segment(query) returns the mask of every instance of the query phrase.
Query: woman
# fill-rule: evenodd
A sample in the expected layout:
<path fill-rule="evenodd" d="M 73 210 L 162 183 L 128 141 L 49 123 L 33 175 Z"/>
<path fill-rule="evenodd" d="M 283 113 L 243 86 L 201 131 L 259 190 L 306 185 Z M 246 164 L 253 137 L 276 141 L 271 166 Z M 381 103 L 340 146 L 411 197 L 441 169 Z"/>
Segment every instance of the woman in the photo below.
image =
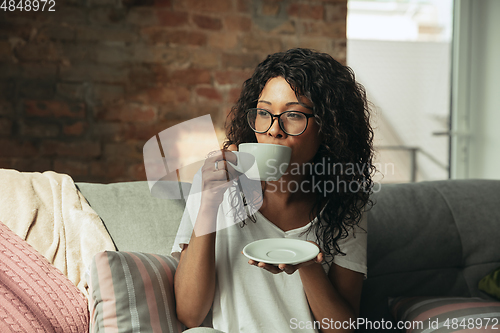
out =
<path fill-rule="evenodd" d="M 369 123 L 369 112 L 364 89 L 355 81 L 353 73 L 328 55 L 305 49 L 293 49 L 286 52 L 271 55 L 258 66 L 251 78 L 244 83 L 241 96 L 231 112 L 224 150 L 208 158 L 201 170 L 202 195 L 198 203 L 199 210 L 192 237 L 181 234 L 182 224 L 172 252 L 180 256 L 174 284 L 179 320 L 189 327 L 199 326 L 212 307 L 214 327 L 225 332 L 309 332 L 350 331 L 349 321 L 355 319 L 359 313 L 361 288 L 366 269 L 366 223 L 363 213 L 370 204 L 369 197 L 372 185 L 372 130 Z M 235 155 L 229 152 L 245 142 L 254 142 L 284 145 L 292 148 L 290 166 L 302 166 L 307 164 L 313 167 L 291 169 L 277 182 L 262 182 L 263 200 L 259 211 L 246 221 L 211 233 L 225 219 L 223 211 L 232 209 L 226 191 L 238 174 L 227 162 L 236 163 Z M 281 264 L 277 266 L 249 260 L 240 253 L 244 246 L 254 240 L 275 237 L 296 238 L 314 242 L 321 250 L 315 259 L 295 265 Z M 263 116 L 270 121 L 266 125 L 256 125 L 255 118 Z M 294 126 L 290 125 L 289 119 L 294 119 Z"/>

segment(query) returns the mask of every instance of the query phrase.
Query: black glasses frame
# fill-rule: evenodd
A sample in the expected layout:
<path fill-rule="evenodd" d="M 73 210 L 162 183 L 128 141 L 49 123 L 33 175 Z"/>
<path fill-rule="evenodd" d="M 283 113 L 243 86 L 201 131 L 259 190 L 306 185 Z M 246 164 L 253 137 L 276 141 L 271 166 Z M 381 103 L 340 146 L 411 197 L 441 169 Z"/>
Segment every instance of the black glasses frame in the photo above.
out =
<path fill-rule="evenodd" d="M 299 111 L 290 110 L 276 115 L 273 115 L 272 113 L 265 109 L 259 108 L 251 108 L 246 111 L 246 115 L 247 121 L 253 131 L 260 134 L 265 133 L 271 128 L 275 120 L 275 118 L 278 118 L 278 123 L 282 131 L 288 135 L 292 136 L 296 136 L 300 135 L 305 132 L 306 128 L 307 130 L 308 122 L 309 118 L 314 117 L 314 116 L 315 115 L 306 113 Z M 306 118 L 306 124 L 302 132 L 301 132 L 297 134 L 291 134 L 287 132 L 284 128 L 281 118 L 281 116 L 290 112 L 299 113 L 305 116 Z M 250 120 L 248 116 L 251 111 L 263 111 L 267 113 L 271 116 L 271 123 L 268 128 L 264 131 L 258 131 L 253 128 L 250 124 Z"/>

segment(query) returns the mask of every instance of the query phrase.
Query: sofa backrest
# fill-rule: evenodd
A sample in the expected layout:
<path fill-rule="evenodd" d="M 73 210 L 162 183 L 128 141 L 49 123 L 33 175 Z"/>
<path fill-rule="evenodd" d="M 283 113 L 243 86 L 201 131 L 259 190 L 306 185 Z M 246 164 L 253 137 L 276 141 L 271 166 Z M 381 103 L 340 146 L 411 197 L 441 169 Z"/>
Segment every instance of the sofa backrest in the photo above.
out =
<path fill-rule="evenodd" d="M 184 209 L 185 203 L 184 199 L 160 198 L 151 195 L 147 181 L 140 181 L 136 182 L 127 182 L 108 184 L 80 183 L 76 184 L 83 195 L 102 220 L 118 250 L 123 251 L 131 251 L 155 253 L 169 256 Z M 180 184 L 183 194 L 189 194 L 190 184 L 173 182 L 164 187 L 163 192 L 170 190 L 174 193 L 173 197 L 180 197 L 174 192 L 179 190 Z"/>
<path fill-rule="evenodd" d="M 408 296 L 475 296 L 487 298 L 487 296 L 479 291 L 477 286 L 480 279 L 500 266 L 500 250 L 498 243 L 500 236 L 500 180 L 447 180 L 406 184 L 382 185 L 380 191 L 372 196 L 376 204 L 368 214 L 368 277 L 365 281 L 363 290 L 361 316 L 373 321 L 390 318 L 387 302 L 389 297 Z"/>

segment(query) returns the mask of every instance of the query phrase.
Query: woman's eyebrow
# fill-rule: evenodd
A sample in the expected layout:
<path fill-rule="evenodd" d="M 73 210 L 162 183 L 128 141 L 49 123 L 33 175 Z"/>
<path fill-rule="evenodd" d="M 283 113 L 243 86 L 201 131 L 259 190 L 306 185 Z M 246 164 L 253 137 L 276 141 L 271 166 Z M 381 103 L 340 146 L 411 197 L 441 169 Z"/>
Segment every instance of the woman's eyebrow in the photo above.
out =
<path fill-rule="evenodd" d="M 306 105 L 301 104 L 297 102 L 289 102 L 284 105 L 288 106 L 295 105 L 299 105 L 305 107 L 309 109 L 311 109 L 313 108 Z M 268 101 L 264 100 L 258 100 L 258 103 L 262 103 L 270 105 L 272 105 L 272 103 Z"/>

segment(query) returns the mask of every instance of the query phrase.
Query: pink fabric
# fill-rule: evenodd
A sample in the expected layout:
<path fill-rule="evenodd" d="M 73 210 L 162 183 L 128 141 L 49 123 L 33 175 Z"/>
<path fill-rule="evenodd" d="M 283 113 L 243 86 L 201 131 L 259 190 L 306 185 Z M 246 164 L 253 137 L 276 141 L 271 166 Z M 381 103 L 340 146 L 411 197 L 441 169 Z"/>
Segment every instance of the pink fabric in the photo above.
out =
<path fill-rule="evenodd" d="M 5 225 L 0 222 L 0 332 L 88 332 L 88 325 L 89 317 L 87 301 L 85 297 L 72 282 L 27 243 L 13 232 Z"/>
<path fill-rule="evenodd" d="M 451 312 L 456 310 L 465 309 L 469 309 L 485 307 L 498 306 L 498 302 L 489 302 L 485 303 L 481 302 L 464 302 L 462 303 L 448 304 L 437 307 L 424 312 L 417 316 L 414 320 L 417 321 L 423 321 L 441 314 Z"/>

